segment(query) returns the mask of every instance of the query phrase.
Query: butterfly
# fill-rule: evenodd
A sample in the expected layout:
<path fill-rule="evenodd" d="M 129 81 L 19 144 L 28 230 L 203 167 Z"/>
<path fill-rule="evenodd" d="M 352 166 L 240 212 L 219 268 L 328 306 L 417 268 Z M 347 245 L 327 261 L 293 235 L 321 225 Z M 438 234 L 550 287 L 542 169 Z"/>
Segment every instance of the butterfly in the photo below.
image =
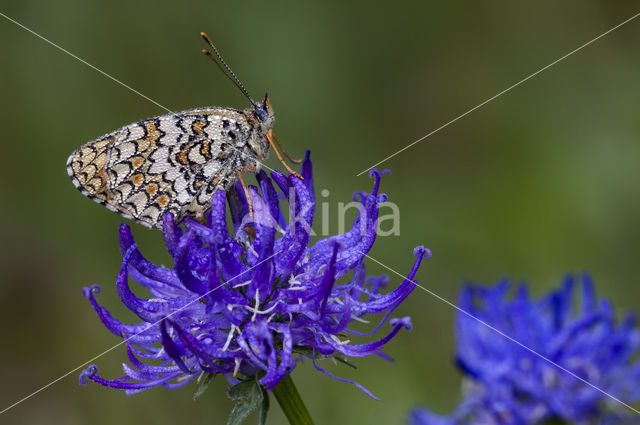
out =
<path fill-rule="evenodd" d="M 290 157 L 282 147 L 272 130 L 275 118 L 268 94 L 260 102 L 255 102 L 222 57 L 211 40 L 204 32 L 200 34 L 216 54 L 203 50 L 250 101 L 251 107 L 242 110 L 226 107 L 204 107 L 159 116 L 132 123 L 85 144 L 72 153 L 67 162 L 67 169 L 73 183 L 84 195 L 126 218 L 151 228 L 161 228 L 164 215 L 170 211 L 179 223 L 186 215 L 202 219 L 211 206 L 212 195 L 217 190 L 228 190 L 240 179 L 248 200 L 250 214 L 253 219 L 253 210 L 242 172 L 258 172 L 271 147 L 290 173 L 302 178 L 286 164 L 275 145 L 277 144 L 289 160 L 295 163 L 301 162 Z"/>

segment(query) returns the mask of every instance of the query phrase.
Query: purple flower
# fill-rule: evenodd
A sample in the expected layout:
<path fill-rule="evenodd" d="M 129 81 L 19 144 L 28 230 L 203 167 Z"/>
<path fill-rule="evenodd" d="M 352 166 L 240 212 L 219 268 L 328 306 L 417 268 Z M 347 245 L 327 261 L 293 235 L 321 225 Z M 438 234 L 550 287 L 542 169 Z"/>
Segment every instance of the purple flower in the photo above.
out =
<path fill-rule="evenodd" d="M 640 400 L 640 362 L 638 358 L 640 343 L 640 334 L 633 315 L 629 315 L 617 322 L 611 303 L 605 299 L 596 299 L 591 279 L 585 275 L 581 277 L 580 305 L 574 303 L 574 278 L 568 277 L 560 288 L 536 300 L 530 298 L 526 285 L 519 285 L 512 299 L 508 299 L 509 284 L 503 281 L 492 287 L 468 286 L 463 289 L 459 301 L 459 307 L 485 324 L 463 313 L 458 313 L 456 325 L 457 350 L 456 361 L 466 377 L 466 392 L 464 400 L 454 412 L 447 416 L 438 416 L 423 407 L 415 409 L 410 416 L 410 423 L 417 425 L 505 424 L 512 425 L 536 424 L 545 421 L 576 424 L 597 424 L 640 423 L 639 417 L 612 396 L 629 405 Z M 554 363 L 555 365 L 489 328 L 487 324 L 500 331 Z"/>
<path fill-rule="evenodd" d="M 96 284 L 83 291 L 107 329 L 126 340 L 129 363 L 123 364 L 124 376 L 111 380 L 99 377 L 95 364 L 88 367 L 79 378 L 84 385 L 89 380 L 132 394 L 156 386 L 179 388 L 202 374 L 222 374 L 233 384 L 256 377 L 265 389 L 270 390 L 294 369 L 299 359 L 310 357 L 318 370 L 333 376 L 317 364 L 316 357 L 332 356 L 340 360 L 376 354 L 386 358 L 380 349 L 403 328 L 411 329 L 409 317 L 388 320 L 391 328 L 386 335 L 364 344 L 350 344 L 349 335 L 371 336 L 384 326 L 392 312 L 416 288 L 413 279 L 423 258 L 431 253 L 421 246 L 414 250 L 415 263 L 405 280 L 392 292 L 382 293 L 387 277 L 367 277 L 363 260 L 375 241 L 379 205 L 388 198 L 378 192 L 382 172 L 372 171 L 375 181 L 372 193 L 356 193 L 361 209 L 352 229 L 344 234 L 324 238 L 309 246 L 315 205 L 311 164 L 308 151 L 302 167 L 303 180 L 273 171 L 270 178 L 262 171 L 257 176 L 259 188 L 249 187 L 254 213 L 252 221 L 244 192 L 239 184 L 229 192 L 215 192 L 206 225 L 187 217 L 182 230 L 169 213 L 164 219 L 163 232 L 167 248 L 174 261 L 173 269 L 153 265 L 140 254 L 127 224 L 121 224 L 119 233 L 123 262 L 115 283 L 123 304 L 141 319 L 139 324 L 125 324 L 112 317 L 94 298 L 100 289 Z M 367 314 L 384 314 L 377 325 L 367 333 L 357 331 L 357 322 L 365 322 Z M 140 298 L 129 288 L 129 277 L 148 290 L 150 298 Z M 287 201 L 291 219 L 286 223 L 280 205 L 281 200 Z M 228 232 L 226 203 L 229 207 L 233 232 Z"/>

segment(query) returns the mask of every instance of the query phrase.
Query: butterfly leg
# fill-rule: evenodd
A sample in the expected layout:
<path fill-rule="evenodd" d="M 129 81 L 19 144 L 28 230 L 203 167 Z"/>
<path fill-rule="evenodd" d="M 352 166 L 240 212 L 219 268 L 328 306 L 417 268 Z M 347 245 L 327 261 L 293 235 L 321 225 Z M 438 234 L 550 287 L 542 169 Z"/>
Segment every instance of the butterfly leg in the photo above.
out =
<path fill-rule="evenodd" d="M 298 160 L 293 159 L 286 151 L 280 142 L 278 138 L 275 133 L 271 130 L 270 131 L 271 135 L 275 141 L 277 145 L 284 155 L 292 162 L 296 164 L 300 164 L 304 161 L 302 159 Z"/>
<path fill-rule="evenodd" d="M 253 207 L 248 189 L 243 178 L 242 173 L 244 171 L 256 172 L 257 170 L 255 166 L 252 166 L 248 167 L 243 167 L 239 169 L 238 170 L 238 175 L 246 197 L 248 203 L 250 216 L 252 221 L 254 220 Z"/>
<path fill-rule="evenodd" d="M 271 129 L 267 132 L 266 136 L 277 156 L 280 161 L 285 167 L 288 171 L 290 173 L 294 175 L 303 181 L 303 177 L 291 169 L 288 165 L 283 159 L 281 155 L 276 146 L 275 140 L 276 142 L 277 140 L 272 130 Z M 291 159 L 288 155 L 286 156 L 290 159 Z M 295 163 L 297 161 L 291 160 Z"/>

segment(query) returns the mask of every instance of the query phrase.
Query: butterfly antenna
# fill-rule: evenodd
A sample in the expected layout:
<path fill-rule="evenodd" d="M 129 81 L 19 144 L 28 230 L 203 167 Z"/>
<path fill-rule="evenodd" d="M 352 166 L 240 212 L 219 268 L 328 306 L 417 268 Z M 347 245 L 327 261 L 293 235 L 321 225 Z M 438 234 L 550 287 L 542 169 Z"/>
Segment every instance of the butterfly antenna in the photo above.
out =
<path fill-rule="evenodd" d="M 206 42 L 211 46 L 215 55 L 211 54 L 208 50 L 203 49 L 202 52 L 204 54 L 214 61 L 227 78 L 229 78 L 236 86 L 249 100 L 253 106 L 256 106 L 255 103 L 244 86 L 235 74 L 227 64 L 224 60 L 214 44 L 210 38 L 203 32 L 201 32 L 201 35 Z"/>

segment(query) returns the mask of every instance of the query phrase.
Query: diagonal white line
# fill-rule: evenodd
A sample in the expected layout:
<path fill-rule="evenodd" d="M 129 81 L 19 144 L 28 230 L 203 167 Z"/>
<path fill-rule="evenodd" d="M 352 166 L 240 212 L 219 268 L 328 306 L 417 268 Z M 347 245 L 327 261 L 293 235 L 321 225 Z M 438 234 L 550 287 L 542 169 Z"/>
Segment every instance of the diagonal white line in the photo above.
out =
<path fill-rule="evenodd" d="M 570 56 L 631 21 L 639 16 L 640 16 L 640 12 L 631 17 L 582 45 L 554 61 L 530 75 L 500 92 L 441 126 L 399 150 L 367 168 L 356 175 L 359 176 L 380 164 L 408 149 L 450 125 L 474 111 L 478 109 L 497 98 L 530 79 Z"/>
<path fill-rule="evenodd" d="M 119 80 L 84 60 L 41 35 L 1 12 L 0 15 L 1 16 L 20 27 L 41 39 L 56 48 L 65 53 L 115 82 L 159 107 L 171 114 L 175 112 L 171 110 Z M 268 170 L 273 171 L 273 169 L 267 166 L 257 159 L 233 146 L 229 146 L 234 150 L 244 155 L 249 157 Z"/>
<path fill-rule="evenodd" d="M 211 293 L 265 262 L 281 252 L 279 251 L 263 260 L 246 270 L 233 277 L 226 282 L 214 288 L 171 313 L 163 318 L 149 325 L 143 330 L 127 338 L 122 341 L 90 359 L 73 369 L 64 374 L 35 391 L 10 405 L 0 411 L 0 415 L 27 400 L 63 379 L 108 353 L 118 347 L 126 343 L 133 338 L 150 329 L 158 324 L 163 320 L 171 317 L 185 308 L 200 300 Z"/>
<path fill-rule="evenodd" d="M 424 291 L 453 308 L 469 317 L 523 348 L 550 364 L 563 371 L 606 396 L 619 403 L 636 413 L 640 415 L 640 411 L 600 388 L 579 376 L 529 347 L 506 334 L 484 321 L 437 294 L 405 276 L 388 266 L 370 256 L 360 250 L 361 254 L 402 278 L 412 283 Z"/>
<path fill-rule="evenodd" d="M 122 82 L 114 77 L 82 59 L 65 49 L 36 32 L 27 27 L 15 20 L 0 12 L 0 16 L 1 16 L 20 27 L 41 39 L 56 48 L 72 57 L 96 71 L 138 95 L 142 97 L 163 109 L 172 114 L 172 111 L 150 98 Z"/>

